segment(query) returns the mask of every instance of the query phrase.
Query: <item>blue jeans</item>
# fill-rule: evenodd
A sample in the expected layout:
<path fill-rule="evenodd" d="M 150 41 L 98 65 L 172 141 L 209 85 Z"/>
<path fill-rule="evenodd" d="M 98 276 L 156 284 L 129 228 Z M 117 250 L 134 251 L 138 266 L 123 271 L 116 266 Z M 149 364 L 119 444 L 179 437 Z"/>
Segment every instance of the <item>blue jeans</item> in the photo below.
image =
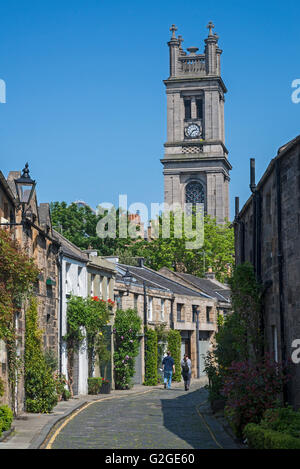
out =
<path fill-rule="evenodd" d="M 172 375 L 172 371 L 164 371 L 164 381 L 165 385 L 167 383 L 168 390 L 170 387 L 171 389 Z"/>

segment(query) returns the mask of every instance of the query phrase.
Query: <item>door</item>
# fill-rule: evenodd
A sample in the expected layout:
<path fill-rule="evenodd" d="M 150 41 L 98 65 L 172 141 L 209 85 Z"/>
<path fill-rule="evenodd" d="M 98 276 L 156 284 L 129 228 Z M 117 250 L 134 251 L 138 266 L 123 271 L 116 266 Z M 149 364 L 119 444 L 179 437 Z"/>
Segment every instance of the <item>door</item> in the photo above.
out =
<path fill-rule="evenodd" d="M 204 370 L 205 364 L 205 357 L 209 349 L 210 345 L 210 333 L 207 331 L 199 331 L 199 356 L 200 372 L 200 376 L 205 376 L 206 374 Z"/>
<path fill-rule="evenodd" d="M 132 380 L 133 384 L 142 384 L 142 342 L 140 338 L 139 347 L 139 353 L 137 357 L 135 359 L 135 373 Z"/>

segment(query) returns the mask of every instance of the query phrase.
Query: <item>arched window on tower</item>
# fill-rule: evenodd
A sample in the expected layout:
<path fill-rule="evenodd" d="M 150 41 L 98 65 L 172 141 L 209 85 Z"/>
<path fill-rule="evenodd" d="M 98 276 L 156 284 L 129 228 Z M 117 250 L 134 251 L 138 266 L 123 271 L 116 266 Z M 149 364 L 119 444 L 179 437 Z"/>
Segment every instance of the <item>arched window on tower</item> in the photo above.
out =
<path fill-rule="evenodd" d="M 196 204 L 204 204 L 205 200 L 205 194 L 203 186 L 200 182 L 193 181 L 189 183 L 188 183 L 185 189 L 185 202 L 188 204 L 192 204 L 193 209 L 197 208 L 196 207 Z"/>

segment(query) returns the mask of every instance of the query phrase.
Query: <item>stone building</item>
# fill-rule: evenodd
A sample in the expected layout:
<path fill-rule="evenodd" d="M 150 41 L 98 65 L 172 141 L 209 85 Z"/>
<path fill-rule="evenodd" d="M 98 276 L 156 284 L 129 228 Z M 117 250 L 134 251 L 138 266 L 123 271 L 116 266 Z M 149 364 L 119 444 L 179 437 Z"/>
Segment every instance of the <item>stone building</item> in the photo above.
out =
<path fill-rule="evenodd" d="M 130 266 L 117 263 L 117 269 L 118 273 L 115 286 L 115 299 L 118 309 L 135 308 L 138 312 L 145 326 L 154 327 L 163 324 L 167 330 L 171 328 L 179 330 L 182 338 L 181 347 L 181 355 L 187 353 L 192 359 L 192 377 L 204 375 L 204 365 L 203 356 L 208 350 L 212 342 L 214 334 L 217 328 L 217 301 L 207 294 L 185 286 L 179 282 L 144 266 L 143 259 L 139 259 L 139 266 Z M 144 378 L 144 339 L 141 335 L 140 354 L 136 362 L 136 368 L 135 383 L 142 383 Z M 128 291 L 122 279 L 128 269 L 133 278 L 132 282 Z M 199 316 L 197 331 L 197 312 Z"/>
<path fill-rule="evenodd" d="M 114 291 L 116 272 L 116 268 L 115 264 L 110 262 L 104 258 L 97 256 L 97 251 L 91 250 L 85 250 L 84 252 L 88 255 L 87 274 L 88 279 L 87 292 L 89 296 L 96 296 L 106 301 L 114 299 Z M 99 357 L 96 358 L 91 374 L 96 377 L 102 376 L 110 381 L 112 388 L 114 388 L 114 383 L 113 360 L 112 361 L 114 347 L 112 330 L 114 321 L 114 310 L 111 306 L 110 315 L 110 322 L 106 327 L 104 332 L 106 339 L 106 344 L 107 348 L 110 353 L 110 358 L 109 362 L 99 363 Z"/>
<path fill-rule="evenodd" d="M 15 220 L 16 200 L 4 176 L 0 170 L 0 224 L 13 223 Z M 0 340 L 0 378 L 4 385 L 4 395 L 0 401 L 8 405 L 9 401 L 8 380 L 8 369 L 7 352 L 5 342 L 2 340 Z M 0 229 L 10 230 L 11 232 L 11 228 L 4 225 L 0 225 Z"/>
<path fill-rule="evenodd" d="M 58 349 L 59 359 L 59 372 L 63 374 L 69 379 L 68 368 L 67 346 L 64 337 L 67 332 L 67 303 L 71 294 L 77 296 L 88 297 L 87 280 L 87 271 L 88 255 L 56 231 L 54 229 L 54 236 L 60 247 L 59 254 L 59 274 L 58 278 L 59 288 L 59 302 L 60 306 L 59 311 Z M 79 349 L 78 353 L 74 353 L 73 381 L 72 386 L 74 395 L 83 394 L 87 394 L 88 362 L 88 356 L 86 348 L 84 346 Z"/>
<path fill-rule="evenodd" d="M 227 315 L 232 311 L 231 300 L 231 291 L 229 288 L 229 286 L 220 282 L 215 278 L 215 274 L 210 270 L 205 274 L 205 278 L 201 278 L 190 274 L 172 271 L 165 267 L 159 270 L 161 273 L 171 279 L 173 279 L 178 282 L 187 287 L 206 294 L 208 295 L 216 301 L 217 315 L 221 315 L 225 317 Z"/>
<path fill-rule="evenodd" d="M 236 199 L 236 214 L 234 223 L 236 263 L 241 264 L 247 261 L 251 262 L 254 266 L 257 278 L 263 284 L 263 297 L 262 320 L 266 342 L 266 351 L 272 354 L 275 360 L 281 362 L 291 359 L 296 346 L 295 341 L 300 339 L 300 300 L 299 296 L 300 282 L 300 166 L 300 135 L 279 149 L 276 157 L 272 159 L 261 179 L 256 186 L 254 160 L 251 160 L 251 171 L 250 186 L 252 194 L 240 211 L 237 197 Z M 286 391 L 287 400 L 296 407 L 300 407 L 300 369 L 299 364 L 293 363 L 291 371 L 292 379 Z"/>
<path fill-rule="evenodd" d="M 57 258 L 59 245 L 53 237 L 49 207 L 47 203 L 38 205 L 36 191 L 34 190 L 33 195 L 25 213 L 20 209 L 15 182 L 22 174 L 18 171 L 10 172 L 6 181 L 1 172 L 0 190 L 1 196 L 1 223 L 9 222 L 15 224 L 5 228 L 10 230 L 12 236 L 19 244 L 21 248 L 29 257 L 33 258 L 40 272 L 34 287 L 34 294 L 38 299 L 38 310 L 39 326 L 43 332 L 43 342 L 45 350 L 51 350 L 56 354 L 58 345 L 58 271 Z M 15 313 L 17 336 L 17 353 L 20 358 L 24 357 L 25 334 L 25 312 L 27 305 L 26 300 Z M 24 409 L 24 377 L 21 373 L 17 385 L 15 402 L 9 402 L 17 414 Z M 28 165 L 25 166 L 22 176 L 29 174 Z M 1 350 L 1 357 L 5 356 L 5 351 L 2 343 Z"/>
<path fill-rule="evenodd" d="M 170 77 L 165 81 L 167 98 L 167 141 L 164 145 L 165 149 L 164 157 L 161 161 L 164 167 L 164 181 L 165 189 L 164 201 L 169 205 L 177 204 L 182 207 L 187 203 L 203 203 L 205 212 L 216 219 L 218 223 L 222 223 L 229 218 L 229 173 L 231 166 L 228 160 L 228 151 L 225 145 L 224 114 L 224 96 L 227 91 L 221 76 L 220 58 L 222 51 L 219 47 L 217 34 L 212 32 L 215 25 L 208 23 L 209 34 L 205 41 L 204 54 L 197 53 L 198 47 L 188 47 L 187 52 L 182 49 L 182 36 L 175 37 L 177 28 L 173 25 L 171 29 L 172 37 L 168 43 L 170 55 Z"/>

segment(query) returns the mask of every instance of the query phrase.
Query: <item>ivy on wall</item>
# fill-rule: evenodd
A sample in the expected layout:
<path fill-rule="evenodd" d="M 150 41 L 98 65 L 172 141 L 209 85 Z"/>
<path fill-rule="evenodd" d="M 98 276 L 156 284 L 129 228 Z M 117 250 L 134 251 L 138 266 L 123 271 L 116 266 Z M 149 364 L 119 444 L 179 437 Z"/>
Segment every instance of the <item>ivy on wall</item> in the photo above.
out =
<path fill-rule="evenodd" d="M 10 398 L 11 405 L 14 411 L 16 386 L 20 373 L 22 363 L 17 354 L 17 341 L 18 337 L 15 327 L 15 315 L 17 311 L 21 311 L 22 301 L 27 295 L 36 279 L 39 272 L 32 259 L 22 252 L 18 244 L 7 231 L 0 229 L 0 338 L 5 342 L 6 346 L 8 361 L 8 374 Z"/>
<path fill-rule="evenodd" d="M 114 326 L 115 341 L 114 364 L 116 389 L 128 389 L 131 385 L 131 379 L 134 375 L 135 369 L 135 359 L 139 351 L 139 335 L 141 327 L 141 319 L 138 315 L 137 311 L 132 309 L 125 310 L 117 310 L 116 312 Z"/>
<path fill-rule="evenodd" d="M 24 365 L 25 375 L 25 404 L 27 412 L 42 413 L 49 413 L 57 403 L 57 395 L 55 382 L 52 373 L 51 369 L 47 363 L 42 348 L 42 331 L 38 329 L 38 322 L 37 301 L 35 298 L 31 298 L 29 307 L 26 312 L 25 350 L 25 361 Z"/>
<path fill-rule="evenodd" d="M 145 349 L 145 380 L 144 384 L 147 386 L 153 386 L 158 384 L 157 362 L 158 350 L 158 339 L 156 330 L 151 329 L 147 329 L 145 333 L 146 344 Z"/>
<path fill-rule="evenodd" d="M 73 396 L 73 385 L 74 379 L 73 375 L 74 359 L 74 355 L 79 349 L 85 339 L 87 343 L 89 362 L 89 377 L 92 377 L 95 362 L 96 352 L 101 340 L 105 326 L 109 323 L 109 307 L 114 304 L 111 300 L 107 302 L 96 297 L 83 298 L 78 296 L 71 296 L 68 301 L 67 314 L 67 333 L 64 338 L 67 343 L 68 367 L 68 386 Z"/>
<path fill-rule="evenodd" d="M 173 356 L 175 368 L 175 372 L 172 379 L 176 382 L 180 382 L 181 380 L 181 367 L 180 363 L 181 353 L 181 336 L 179 331 L 177 330 L 170 330 L 168 334 L 168 349 L 171 353 L 172 358 Z"/>

